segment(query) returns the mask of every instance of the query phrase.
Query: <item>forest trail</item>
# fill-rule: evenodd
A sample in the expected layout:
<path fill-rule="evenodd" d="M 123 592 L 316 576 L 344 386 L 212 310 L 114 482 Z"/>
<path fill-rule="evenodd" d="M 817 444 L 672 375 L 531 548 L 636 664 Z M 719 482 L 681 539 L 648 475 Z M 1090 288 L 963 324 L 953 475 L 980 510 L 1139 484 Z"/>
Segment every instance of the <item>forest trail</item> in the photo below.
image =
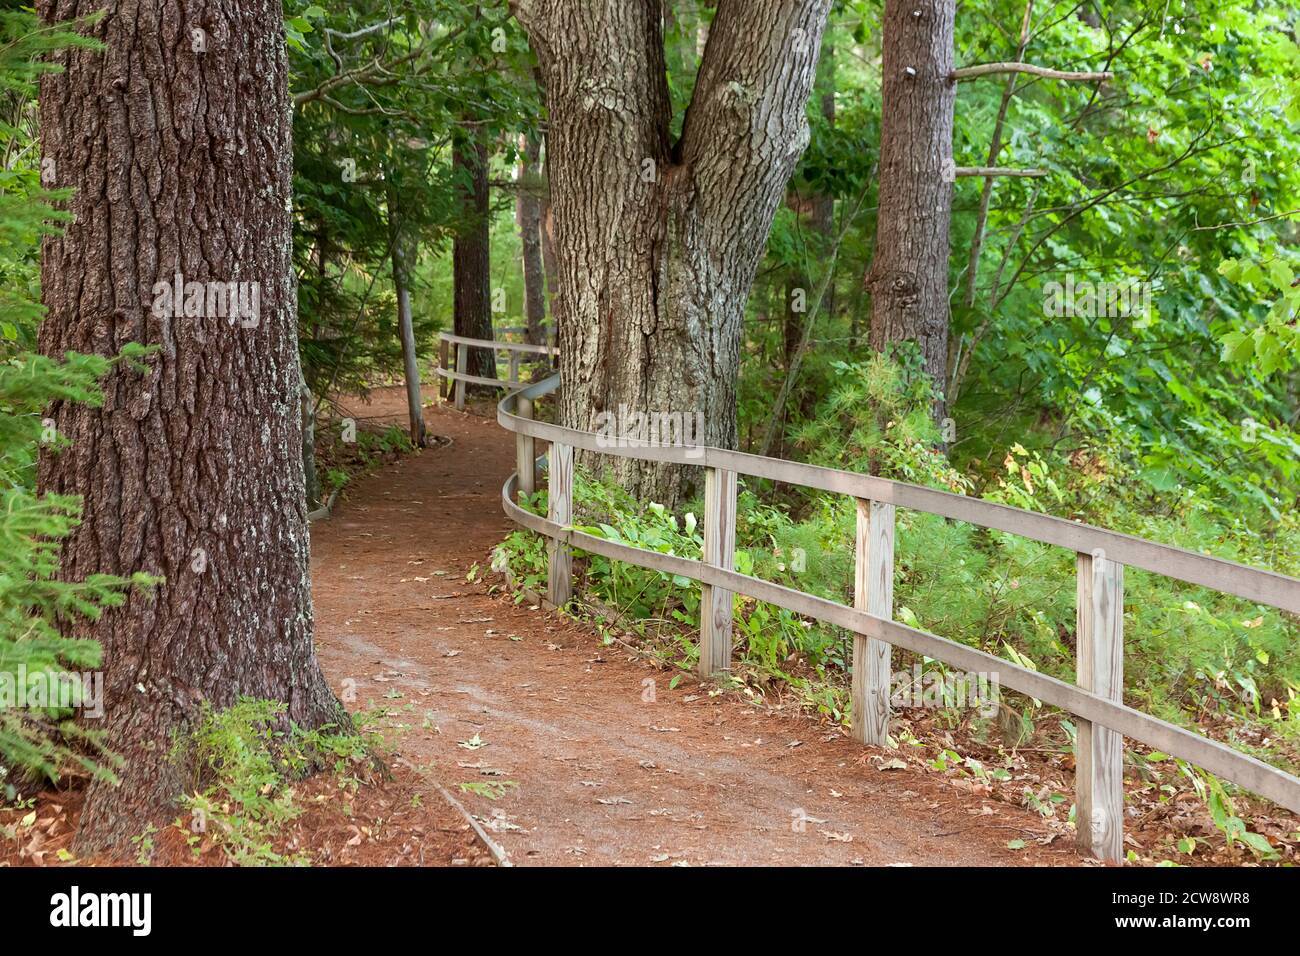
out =
<path fill-rule="evenodd" d="M 602 647 L 594 629 L 466 581 L 474 562 L 486 569 L 490 550 L 511 527 L 500 508 L 500 486 L 513 468 L 514 444 L 492 418 L 426 406 L 429 433 L 451 439 L 356 482 L 331 518 L 312 527 L 312 569 L 318 648 L 327 676 L 336 691 L 355 686 L 354 709 L 382 703 L 396 709 L 404 726 L 395 741 L 400 757 L 427 771 L 485 823 L 516 865 L 896 864 L 1013 866 L 1078 864 L 1083 859 L 1064 838 L 1041 846 L 1053 833 L 1030 811 L 959 790 L 938 774 L 880 769 L 882 751 L 858 746 L 838 728 L 756 706 L 731 695 L 713 697 L 693 678 L 669 689 L 670 676 L 618 646 Z M 357 420 L 405 418 L 401 389 L 382 389 L 348 407 Z M 496 801 L 459 789 L 461 783 L 515 783 Z M 643 701 L 646 679 L 655 680 L 655 702 Z M 1007 849 L 1011 840 L 1024 840 L 1024 849 Z"/>

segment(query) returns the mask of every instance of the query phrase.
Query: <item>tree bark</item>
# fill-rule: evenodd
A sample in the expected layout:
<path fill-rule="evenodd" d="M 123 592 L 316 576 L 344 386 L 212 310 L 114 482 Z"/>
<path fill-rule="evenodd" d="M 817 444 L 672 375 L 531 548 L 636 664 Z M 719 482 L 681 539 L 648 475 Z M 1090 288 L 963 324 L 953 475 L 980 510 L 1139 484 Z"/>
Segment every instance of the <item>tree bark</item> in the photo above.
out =
<path fill-rule="evenodd" d="M 105 52 L 69 51 L 52 57 L 67 70 L 41 77 L 40 126 L 44 156 L 53 159 L 61 186 L 75 187 L 67 233 L 42 244 L 42 290 L 48 316 L 39 333 L 42 353 L 60 357 L 66 349 L 111 356 L 132 341 L 156 347 L 143 372 L 120 366 L 106 378 L 103 408 L 57 401 L 49 412 L 73 445 L 58 454 L 43 453 L 38 474 L 42 492 L 82 496 L 85 515 L 63 547 L 61 577 L 74 582 L 98 573 L 147 572 L 167 579 L 156 591 L 133 590 L 124 605 L 76 628 L 104 647 L 106 744 L 126 759 L 119 788 L 96 781 L 88 792 L 76 845 L 77 853 L 130 851 L 130 837 L 174 814 L 173 798 L 193 782 L 170 756 L 174 733 L 189 727 L 204 701 L 223 708 L 242 694 L 284 701 L 288 719 L 308 728 L 348 719 L 320 672 L 313 645 L 291 226 L 291 116 L 281 2 L 269 0 L 225 4 L 119 0 L 90 31 L 107 45 Z M 207 315 L 177 315 L 160 305 L 159 286 L 180 272 L 187 283 L 255 282 L 259 301 L 252 323 Z M 47 22 L 88 15 L 104 8 L 103 0 L 42 0 L 38 10 Z"/>
<path fill-rule="evenodd" d="M 679 142 L 669 141 L 671 110 L 665 74 L 661 0 L 600 0 L 579 4 L 550 0 L 514 0 L 512 8 L 527 30 L 542 68 L 550 121 L 547 147 L 563 316 L 559 329 L 561 375 L 560 420 L 570 427 L 594 430 L 633 413 L 667 413 L 700 425 L 692 441 L 734 448 L 736 440 L 735 397 L 743 310 L 775 211 L 810 134 L 805 113 L 830 0 L 720 0 Z M 637 497 L 676 506 L 690 490 L 692 475 L 684 466 L 602 460 Z"/>
<path fill-rule="evenodd" d="M 560 273 L 554 239 L 554 220 L 549 194 L 542 201 L 541 214 L 539 223 L 543 264 L 546 281 L 547 301 L 551 318 L 551 345 L 558 341 L 559 330 L 561 326 L 563 313 L 559 280 Z M 555 357 L 556 366 L 558 369 L 558 357 Z"/>
<path fill-rule="evenodd" d="M 453 241 L 454 332 L 458 335 L 484 340 L 494 340 L 490 298 L 490 256 L 488 154 L 486 145 L 479 141 L 464 141 L 454 148 L 453 163 L 461 172 L 462 181 L 467 183 L 462 195 L 462 219 Z M 487 349 L 472 348 L 468 350 L 467 369 L 457 369 L 472 375 L 490 378 L 496 377 L 495 353 Z M 480 391 L 471 385 L 470 391 Z"/>
<path fill-rule="evenodd" d="M 304 498 L 309 513 L 320 506 L 321 486 L 316 464 L 315 443 L 315 431 L 317 407 L 316 399 L 307 385 L 305 378 L 301 378 L 300 393 L 300 413 L 302 424 L 302 437 L 301 450 L 304 475 Z"/>
<path fill-rule="evenodd" d="M 540 144 L 536 138 L 524 137 L 524 148 L 519 167 L 519 186 L 516 203 L 516 220 L 520 235 L 525 294 L 524 310 L 526 334 L 526 341 L 532 344 L 544 344 L 545 292 L 541 228 L 541 202 L 537 191 L 539 168 Z"/>
<path fill-rule="evenodd" d="M 953 68 L 954 0 L 886 0 L 882 29 L 882 115 L 877 236 L 873 260 L 864 282 L 871 295 L 870 347 L 883 352 L 891 343 L 910 340 L 918 343 L 926 371 L 940 392 L 946 383 L 947 343 L 949 322 L 948 268 L 952 181 L 945 173 L 952 165 L 952 140 L 955 85 L 948 78 Z M 942 415 L 942 402 L 936 402 L 936 415 Z"/>
<path fill-rule="evenodd" d="M 404 364 L 404 376 L 408 405 L 409 430 L 412 444 L 417 447 L 423 447 L 425 443 L 425 431 L 422 413 L 421 383 L 411 304 L 407 255 L 395 207 L 397 199 L 390 191 L 388 212 L 391 242 L 392 278 L 396 295 L 399 336 L 401 340 Z"/>

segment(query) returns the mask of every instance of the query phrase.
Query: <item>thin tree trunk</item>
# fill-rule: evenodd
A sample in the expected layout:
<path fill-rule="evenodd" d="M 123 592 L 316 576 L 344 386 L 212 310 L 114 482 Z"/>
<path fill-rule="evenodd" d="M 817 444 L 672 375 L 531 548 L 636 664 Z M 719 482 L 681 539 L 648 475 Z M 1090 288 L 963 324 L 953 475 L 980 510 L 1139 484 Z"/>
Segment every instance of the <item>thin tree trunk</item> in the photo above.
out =
<path fill-rule="evenodd" d="M 399 216 L 396 210 L 398 200 L 394 190 L 390 187 L 388 195 L 388 220 L 389 224 L 393 283 L 396 295 L 398 324 L 403 353 L 405 385 L 408 404 L 409 433 L 413 446 L 423 447 L 425 443 L 425 430 L 422 413 L 421 383 L 409 288 L 409 267 Z"/>
<path fill-rule="evenodd" d="M 964 300 L 968 308 L 974 306 L 978 280 L 978 273 L 991 198 L 996 178 L 991 176 L 984 179 L 969 255 Z M 1002 133 L 1010 103 L 1015 91 L 1018 75 L 1010 72 L 1007 77 L 999 105 L 988 151 L 986 166 L 995 167 L 1003 146 Z M 1016 62 L 1023 62 L 1029 41 L 1034 0 L 1027 0 L 1017 50 Z"/>
<path fill-rule="evenodd" d="M 553 218 L 549 197 L 543 202 L 540 224 L 542 256 L 546 281 L 547 297 L 551 318 L 551 343 L 557 342 L 562 321 L 563 312 L 559 279 L 560 273 L 557 254 L 555 248 Z"/>
<path fill-rule="evenodd" d="M 786 309 L 783 339 L 785 366 L 788 373 L 803 336 L 811 282 L 808 268 L 809 260 L 820 260 L 832 235 L 834 224 L 834 198 L 818 193 L 802 196 L 797 188 L 791 188 L 786 203 L 807 225 L 814 239 L 811 258 L 805 249 L 804 261 L 788 276 L 786 287 Z M 835 117 L 833 48 L 828 44 L 823 49 L 817 72 L 816 90 L 820 92 L 821 114 L 828 124 L 833 126 Z M 834 286 L 833 281 L 827 288 L 824 301 L 827 314 L 834 314 Z"/>
<path fill-rule="evenodd" d="M 544 179 L 544 188 L 540 201 L 540 214 L 539 225 L 543 263 L 546 282 L 547 302 L 551 318 L 551 343 L 557 342 L 562 318 L 561 291 L 559 284 L 559 269 L 554 240 L 554 222 L 550 191 L 550 169 L 549 150 L 545 136 L 542 141 L 542 171 Z M 558 369 L 558 356 L 555 360 Z"/>
<path fill-rule="evenodd" d="M 315 446 L 316 399 L 302 377 L 300 389 L 300 408 L 302 424 L 302 458 L 304 473 L 304 496 L 308 512 L 315 510 L 320 505 L 321 489 L 320 481 L 316 465 Z"/>
<path fill-rule="evenodd" d="M 871 299 L 870 347 L 882 352 L 893 342 L 912 340 L 919 345 L 925 368 L 940 393 L 946 384 L 947 342 L 949 324 L 948 268 L 952 186 L 952 138 L 955 85 L 947 78 L 953 67 L 954 0 L 886 0 L 883 18 L 882 112 L 878 221 L 873 260 L 865 280 Z M 936 417 L 942 416 L 942 402 L 936 402 Z"/>
<path fill-rule="evenodd" d="M 104 650 L 106 743 L 126 759 L 120 786 L 92 783 L 81 818 L 75 852 L 129 853 L 131 837 L 175 815 L 174 797 L 192 784 L 185 763 L 172 760 L 173 734 L 190 727 L 204 701 L 223 708 L 243 695 L 283 701 L 288 719 L 309 728 L 348 720 L 321 673 L 314 651 L 291 230 L 292 149 L 283 12 L 279 0 L 205 5 L 201 19 L 181 0 L 114 5 L 90 31 L 107 45 L 105 52 L 69 51 L 51 57 L 67 70 L 41 79 L 40 122 L 43 156 L 54 161 L 61 185 L 75 187 L 67 233 L 42 244 L 42 292 L 48 315 L 39 335 L 42 353 L 60 357 L 66 349 L 112 356 L 130 342 L 155 346 L 143 372 L 121 365 L 107 377 L 102 408 L 56 401 L 49 412 L 72 446 L 41 457 L 38 480 L 42 492 L 81 496 L 85 514 L 62 548 L 61 577 L 74 582 L 93 574 L 145 572 L 166 579 L 155 591 L 138 590 L 95 622 L 78 621 L 76 634 L 99 641 Z M 179 272 L 187 283 L 255 283 L 256 305 L 231 322 L 199 285 L 183 290 L 180 316 L 162 290 Z M 100 0 L 41 0 L 44 20 L 88 16 L 105 8 Z M 206 52 L 195 50 L 188 24 L 203 26 Z"/>
<path fill-rule="evenodd" d="M 519 167 L 518 187 L 516 205 L 516 220 L 520 233 L 525 295 L 526 340 L 532 344 L 544 344 L 545 292 L 541 229 L 541 202 L 537 192 L 538 166 L 540 146 L 536 138 L 524 137 L 524 148 Z"/>
<path fill-rule="evenodd" d="M 580 4 L 555 0 L 514 0 L 513 10 L 528 31 L 542 68 L 550 120 L 547 153 L 562 303 L 559 339 L 561 374 L 560 418 L 565 425 L 589 430 L 630 425 L 630 414 L 666 415 L 692 429 L 691 442 L 734 447 L 736 440 L 736 381 L 745 304 L 777 205 L 809 137 L 805 113 L 830 0 L 719 0 L 680 141 L 670 142 L 671 109 L 665 74 L 661 0 L 597 0 Z M 637 497 L 676 506 L 687 495 L 693 476 L 684 466 L 602 460 Z"/>
<path fill-rule="evenodd" d="M 453 161 L 468 184 L 462 195 L 462 221 L 453 241 L 454 327 L 455 334 L 482 340 L 494 340 L 490 298 L 490 258 L 488 156 L 486 145 L 479 141 L 459 143 L 454 150 Z M 467 369 L 460 370 L 472 375 L 490 378 L 496 377 L 495 353 L 489 349 L 470 348 L 468 352 Z M 471 385 L 470 391 L 480 391 Z"/>

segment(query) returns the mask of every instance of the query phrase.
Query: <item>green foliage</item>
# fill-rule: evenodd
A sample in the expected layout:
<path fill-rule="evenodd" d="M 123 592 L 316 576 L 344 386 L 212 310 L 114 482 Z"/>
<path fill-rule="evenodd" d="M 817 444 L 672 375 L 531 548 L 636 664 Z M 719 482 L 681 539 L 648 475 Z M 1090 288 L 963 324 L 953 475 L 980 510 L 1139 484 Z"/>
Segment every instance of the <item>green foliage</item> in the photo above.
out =
<path fill-rule="evenodd" d="M 189 842 L 197 856 L 204 834 L 218 845 L 234 865 L 307 865 L 311 861 L 305 852 L 282 853 L 275 848 L 276 838 L 304 809 L 292 784 L 311 770 L 328 770 L 340 778 L 341 784 L 355 786 L 357 772 L 371 763 L 377 739 L 372 735 L 341 733 L 331 724 L 308 732 L 285 719 L 286 703 L 242 697 L 234 706 L 218 711 L 207 705 L 191 733 L 177 742 L 172 754 L 200 784 L 200 789 L 179 799 L 190 818 L 176 821 L 175 827 L 191 834 Z"/>
<path fill-rule="evenodd" d="M 523 31 L 507 15 L 504 4 L 470 5 L 433 0 L 405 4 L 398 16 L 386 2 L 362 2 L 331 9 L 298 0 L 287 5 L 293 92 L 302 99 L 294 113 L 295 260 L 299 279 L 299 328 L 305 381 L 316 395 L 364 392 L 371 382 L 402 371 L 392 276 L 394 250 L 403 255 L 412 295 L 417 351 L 427 359 L 450 312 L 437 297 L 452 236 L 461 225 L 460 181 L 452 162 L 453 146 L 464 141 L 470 127 L 486 141 L 507 143 L 503 161 L 514 161 L 516 134 L 534 131 L 538 109 Z"/>
<path fill-rule="evenodd" d="M 953 470 L 936 446 L 942 437 L 932 418 L 934 387 L 919 370 L 920 360 L 915 348 L 900 347 L 894 359 L 875 352 L 860 361 L 830 361 L 829 391 L 804 422 L 790 431 L 795 445 L 813 463 L 961 492 L 968 484 Z"/>
<path fill-rule="evenodd" d="M 1266 539 L 1244 522 L 1229 522 L 1205 500 L 1191 495 L 1153 511 L 1147 492 L 1103 449 L 1065 457 L 1014 445 L 1005 452 L 997 476 L 980 485 L 956 472 L 933 448 L 929 385 L 908 374 L 906 365 L 875 356 L 861 363 L 837 363 L 833 371 L 838 389 L 811 413 L 799 440 L 813 462 L 859 469 L 957 491 L 978 490 L 989 500 L 1072 518 L 1295 575 L 1300 557 L 1300 520 L 1288 515 Z M 1300 766 L 1300 660 L 1293 650 L 1300 633 L 1293 617 L 1214 591 L 1133 569 L 1126 574 L 1126 702 L 1187 727 L 1210 721 L 1241 748 L 1287 766 Z M 917 512 L 900 510 L 896 518 L 895 617 L 905 623 L 1069 681 L 1075 673 L 1075 555 L 1063 549 Z M 837 602 L 851 604 L 856 508 L 851 498 L 818 494 L 766 501 L 748 486 L 738 496 L 736 569 Z M 790 682 L 810 706 L 833 719 L 847 719 L 848 635 L 768 604 L 738 600 L 735 619 L 740 661 L 754 672 Z M 615 609 L 620 625 L 635 632 L 651 624 L 675 629 L 681 665 L 689 667 L 698 626 L 698 586 L 689 580 L 580 553 L 583 591 Z M 679 518 L 657 505 L 641 506 L 608 482 L 576 475 L 577 529 L 602 538 L 684 557 L 699 557 L 702 532 L 690 511 Z M 528 587 L 543 588 L 547 560 L 538 538 L 521 530 L 500 547 L 494 564 L 511 568 Z M 1031 705 L 1022 715 L 1022 740 L 1032 737 L 1041 709 Z M 529 505 L 544 514 L 545 492 L 538 492 Z"/>

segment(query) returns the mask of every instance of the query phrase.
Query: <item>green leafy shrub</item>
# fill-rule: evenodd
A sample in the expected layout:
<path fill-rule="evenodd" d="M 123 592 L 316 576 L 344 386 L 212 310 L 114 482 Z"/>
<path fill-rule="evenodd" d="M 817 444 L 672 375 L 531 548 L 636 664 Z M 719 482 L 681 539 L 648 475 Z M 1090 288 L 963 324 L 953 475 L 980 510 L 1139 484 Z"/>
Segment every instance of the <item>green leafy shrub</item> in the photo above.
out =
<path fill-rule="evenodd" d="M 190 819 L 177 821 L 176 826 L 191 834 L 190 841 L 196 852 L 203 833 L 211 837 L 235 865 L 303 865 L 311 861 L 304 853 L 279 853 L 274 843 L 285 826 L 304 812 L 292 783 L 312 770 L 329 770 L 345 781 L 354 780 L 356 772 L 372 763 L 377 738 L 359 733 L 340 734 L 332 724 L 308 731 L 284 719 L 287 703 L 243 697 L 234 706 L 218 711 L 207 705 L 192 731 L 175 745 L 173 755 L 193 779 L 199 780 L 199 790 L 179 798 Z"/>

